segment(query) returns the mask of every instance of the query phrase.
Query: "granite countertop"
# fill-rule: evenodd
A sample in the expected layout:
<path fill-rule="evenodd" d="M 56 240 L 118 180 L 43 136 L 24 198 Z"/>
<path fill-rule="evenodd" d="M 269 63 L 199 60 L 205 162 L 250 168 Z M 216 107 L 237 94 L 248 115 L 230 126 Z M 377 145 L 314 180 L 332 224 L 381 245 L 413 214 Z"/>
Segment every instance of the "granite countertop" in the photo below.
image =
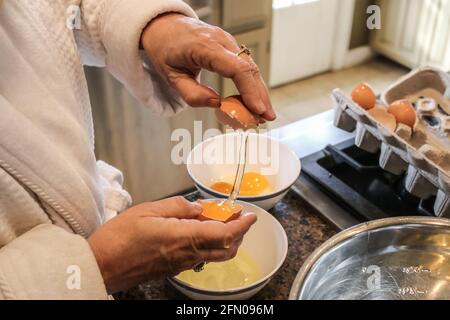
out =
<path fill-rule="evenodd" d="M 337 230 L 320 217 L 317 212 L 298 196 L 294 191 L 290 191 L 288 194 L 271 212 L 280 222 L 286 231 L 289 243 L 289 248 L 286 261 L 280 270 L 265 288 L 253 298 L 259 300 L 283 300 L 288 299 L 291 287 L 296 276 L 302 265 L 308 257 L 316 249 L 327 240 L 337 233 Z M 145 300 L 162 299 L 187 299 L 174 288 L 165 280 L 162 281 L 154 281 L 143 284 L 127 292 L 116 295 L 116 299 L 122 299 L 126 300 L 133 299 Z M 194 200 L 196 196 L 196 192 L 186 197 L 190 200 Z"/>

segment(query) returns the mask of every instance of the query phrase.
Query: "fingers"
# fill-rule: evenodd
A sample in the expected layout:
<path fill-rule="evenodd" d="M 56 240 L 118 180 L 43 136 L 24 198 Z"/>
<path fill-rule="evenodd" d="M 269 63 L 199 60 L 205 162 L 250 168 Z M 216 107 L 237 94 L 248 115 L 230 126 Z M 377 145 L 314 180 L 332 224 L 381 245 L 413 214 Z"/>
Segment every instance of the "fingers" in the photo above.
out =
<path fill-rule="evenodd" d="M 207 262 L 222 262 L 230 260 L 234 258 L 235 257 L 242 242 L 242 240 L 236 242 L 233 246 L 227 249 L 220 249 L 202 250 L 201 255 L 202 261 Z"/>
<path fill-rule="evenodd" d="M 276 119 L 276 115 L 273 109 L 273 108 L 269 95 L 267 87 L 264 81 L 260 72 L 258 72 L 254 74 L 255 82 L 257 86 L 257 89 L 262 100 L 267 107 L 267 108 L 266 112 L 261 115 L 265 120 L 272 121 Z M 252 58 L 247 56 L 247 59 L 249 59 L 252 61 L 249 63 L 255 64 L 255 68 L 258 68 L 257 67 L 255 63 L 252 59 Z"/>
<path fill-rule="evenodd" d="M 193 231 L 192 238 L 193 244 L 195 248 L 200 250 L 209 249 L 228 249 L 232 247 L 234 243 L 241 240 L 251 227 L 255 223 L 257 219 L 256 215 L 252 213 L 248 213 L 233 221 L 226 224 L 223 223 L 210 221 L 202 223 L 196 224 Z"/>
<path fill-rule="evenodd" d="M 203 107 L 220 108 L 220 96 L 216 91 L 209 87 L 202 85 L 189 75 L 187 74 L 176 72 L 172 72 L 168 77 L 171 84 L 178 92 L 184 100 L 188 104 L 192 107 Z"/>
<path fill-rule="evenodd" d="M 261 99 L 267 108 L 267 111 L 261 115 L 265 119 L 271 121 L 276 120 L 276 115 L 273 109 L 267 87 L 258 67 L 254 61 L 251 56 L 244 54 L 239 57 L 245 60 L 251 65 L 253 70 L 252 74 L 255 81 L 257 91 Z M 232 36 L 226 32 L 222 31 L 223 35 L 221 44 L 222 43 L 225 48 L 232 52 L 238 52 L 240 49 L 233 36 Z"/>
<path fill-rule="evenodd" d="M 158 201 L 154 202 L 146 203 L 139 205 L 133 208 L 133 211 L 143 216 L 159 217 L 166 218 L 189 219 L 196 219 L 201 214 L 203 210 L 200 204 L 193 202 L 192 203 L 188 201 L 183 197 L 179 196 Z"/>
<path fill-rule="evenodd" d="M 255 214 L 252 213 L 244 215 L 237 220 L 231 222 L 226 224 L 212 221 L 202 222 L 195 220 L 185 221 L 180 221 L 170 220 L 167 233 L 177 236 L 167 245 L 163 246 L 160 250 L 167 261 L 169 273 L 173 272 L 175 273 L 192 268 L 200 262 L 220 262 L 229 260 L 235 257 L 245 235 L 257 219 Z"/>
<path fill-rule="evenodd" d="M 252 225 L 256 223 L 257 219 L 257 218 L 256 214 L 252 213 L 247 213 L 245 214 L 244 214 L 238 219 L 225 224 L 225 226 L 228 230 L 230 232 L 237 238 L 241 238 L 242 237 L 248 232 Z"/>
<path fill-rule="evenodd" d="M 258 67 L 251 57 L 247 55 L 242 55 L 237 57 L 233 51 L 233 55 L 236 56 L 239 61 L 235 68 L 235 73 L 231 77 L 242 97 L 246 106 L 253 112 L 259 115 L 266 120 L 272 121 L 276 118 L 269 96 L 268 91 Z"/>
<path fill-rule="evenodd" d="M 273 121 L 276 117 L 271 104 L 267 88 L 257 66 L 251 58 L 245 55 L 237 56 L 236 53 L 239 49 L 234 41 L 225 36 L 220 39 L 220 43 L 214 43 L 204 47 L 198 55 L 196 61 L 201 67 L 220 74 L 225 77 L 232 79 L 241 95 L 245 104 L 252 112 L 262 116 L 265 120 Z"/>
<path fill-rule="evenodd" d="M 187 270 L 193 269 L 201 263 L 220 262 L 224 262 L 233 259 L 237 254 L 238 250 L 242 243 L 242 240 L 236 242 L 233 246 L 227 249 L 208 249 L 202 250 L 197 252 L 194 259 L 188 256 L 184 259 L 173 269 L 175 271 L 168 273 L 172 276 L 175 276 L 180 273 Z"/>
<path fill-rule="evenodd" d="M 213 45 L 214 49 L 201 49 L 200 56 L 197 62 L 201 65 L 200 66 L 214 72 L 216 72 L 225 77 L 233 80 L 237 87 L 247 107 L 253 112 L 259 115 L 265 114 L 267 108 L 260 97 L 258 92 L 255 90 L 256 84 L 253 75 L 253 67 L 247 62 L 239 57 L 233 52 L 229 51 L 219 44 L 215 45 Z"/>

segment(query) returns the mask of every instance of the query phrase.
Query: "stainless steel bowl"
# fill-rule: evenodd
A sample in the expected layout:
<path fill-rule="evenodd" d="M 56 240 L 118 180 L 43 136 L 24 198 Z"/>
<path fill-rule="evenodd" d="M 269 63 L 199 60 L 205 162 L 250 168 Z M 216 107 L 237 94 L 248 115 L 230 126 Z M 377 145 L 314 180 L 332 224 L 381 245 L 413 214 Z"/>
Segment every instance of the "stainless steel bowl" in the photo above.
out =
<path fill-rule="evenodd" d="M 450 299 L 450 220 L 446 219 L 413 217 L 385 219 L 366 223 L 344 231 L 329 240 L 309 257 L 298 274 L 291 290 L 290 300 L 411 300 Z"/>

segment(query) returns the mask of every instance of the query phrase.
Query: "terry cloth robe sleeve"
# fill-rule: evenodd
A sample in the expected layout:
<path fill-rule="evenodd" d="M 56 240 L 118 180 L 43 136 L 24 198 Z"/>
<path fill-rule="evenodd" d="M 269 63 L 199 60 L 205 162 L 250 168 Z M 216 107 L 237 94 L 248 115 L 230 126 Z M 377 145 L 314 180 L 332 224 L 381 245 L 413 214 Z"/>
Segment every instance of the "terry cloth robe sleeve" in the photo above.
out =
<path fill-rule="evenodd" d="M 167 116 L 172 115 L 184 109 L 186 105 L 177 92 L 168 85 L 166 81 L 153 71 L 149 61 L 145 58 L 145 54 L 139 49 L 142 32 L 151 20 L 164 13 L 173 12 L 179 13 L 187 16 L 196 17 L 195 12 L 181 0 L 81 0 L 81 19 L 80 28 L 75 30 L 75 35 L 83 63 L 87 65 L 106 66 L 110 73 L 116 77 L 140 102 L 158 114 Z"/>
<path fill-rule="evenodd" d="M 0 249 L 0 299 L 24 299 L 28 300 L 39 299 L 63 299 L 67 300 L 78 299 L 108 299 L 108 295 L 94 256 L 86 240 L 82 237 L 68 232 L 52 224 L 42 224 L 25 233 Z"/>

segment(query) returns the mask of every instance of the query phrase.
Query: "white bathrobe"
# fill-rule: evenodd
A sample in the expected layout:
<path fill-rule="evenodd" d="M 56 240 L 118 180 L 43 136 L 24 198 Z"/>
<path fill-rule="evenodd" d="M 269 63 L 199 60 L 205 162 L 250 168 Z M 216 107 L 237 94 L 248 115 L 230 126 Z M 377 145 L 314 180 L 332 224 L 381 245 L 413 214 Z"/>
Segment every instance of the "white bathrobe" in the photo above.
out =
<path fill-rule="evenodd" d="M 162 115 L 173 114 L 185 106 L 180 97 L 152 72 L 139 49 L 141 32 L 152 19 L 161 13 L 174 12 L 195 16 L 191 8 L 179 0 L 0 0 L 0 299 L 104 299 L 108 297 L 97 263 L 85 239 L 116 211 L 120 211 L 130 204 L 130 197 L 121 187 L 122 177 L 120 172 L 104 163 L 97 163 L 94 154 L 94 137 L 90 103 L 82 64 L 105 67 L 144 104 Z M 75 24 L 70 23 L 75 15 Z"/>

